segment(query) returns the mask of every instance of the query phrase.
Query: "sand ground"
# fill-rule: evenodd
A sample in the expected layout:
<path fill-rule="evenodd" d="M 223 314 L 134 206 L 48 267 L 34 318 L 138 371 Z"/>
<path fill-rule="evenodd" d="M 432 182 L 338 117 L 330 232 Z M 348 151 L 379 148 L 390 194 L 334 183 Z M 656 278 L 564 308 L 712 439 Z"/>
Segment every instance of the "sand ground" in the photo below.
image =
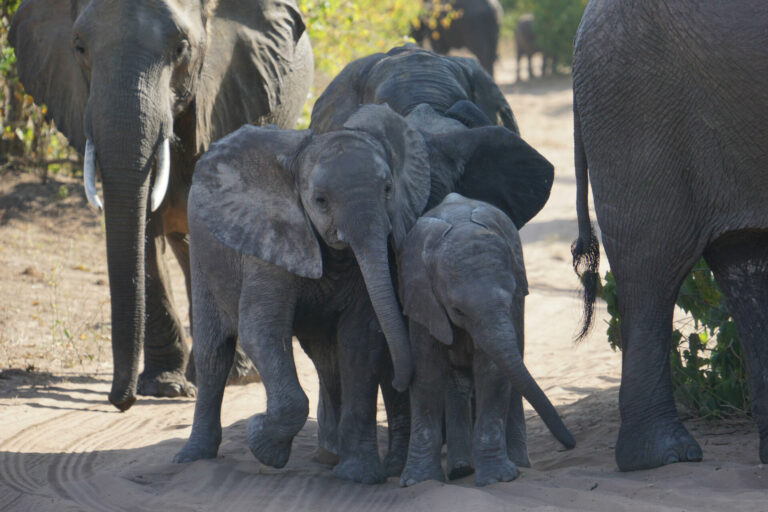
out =
<path fill-rule="evenodd" d="M 260 383 L 227 388 L 223 409 L 224 438 L 217 458 L 178 466 L 169 462 L 189 436 L 194 400 L 141 398 L 127 413 L 119 413 L 106 400 L 111 378 L 109 307 L 103 224 L 86 206 L 79 182 L 59 177 L 44 185 L 31 175 L 0 176 L 0 370 L 0 510 L 71 511 L 145 510 L 184 511 L 406 510 L 411 511 L 577 510 L 600 511 L 647 510 L 768 510 L 767 473 L 759 462 L 757 429 L 748 418 L 720 422 L 686 421 L 704 449 L 704 461 L 630 473 L 618 473 L 612 455 L 619 424 L 617 405 L 621 358 L 605 342 L 605 310 L 599 308 L 596 329 L 578 346 L 571 342 L 580 318 L 579 283 L 571 271 L 569 246 L 576 233 L 570 79 L 562 76 L 511 85 L 512 59 L 500 63 L 497 78 L 516 114 L 524 137 L 556 165 L 556 180 L 546 208 L 521 232 L 530 287 L 526 320 L 526 360 L 530 370 L 558 408 L 577 439 L 577 448 L 565 452 L 550 435 L 531 408 L 527 409 L 532 469 L 522 469 L 518 480 L 476 489 L 471 476 L 449 484 L 429 482 L 402 490 L 394 479 L 375 487 L 337 481 L 326 466 L 311 461 L 316 439 L 317 380 L 311 364 L 296 344 L 295 351 L 300 379 L 311 401 L 310 418 L 294 442 L 289 465 L 279 470 L 263 466 L 249 452 L 244 438 L 246 418 L 265 409 L 265 394 Z M 179 271 L 173 267 L 176 300 L 183 311 L 187 306 Z"/>

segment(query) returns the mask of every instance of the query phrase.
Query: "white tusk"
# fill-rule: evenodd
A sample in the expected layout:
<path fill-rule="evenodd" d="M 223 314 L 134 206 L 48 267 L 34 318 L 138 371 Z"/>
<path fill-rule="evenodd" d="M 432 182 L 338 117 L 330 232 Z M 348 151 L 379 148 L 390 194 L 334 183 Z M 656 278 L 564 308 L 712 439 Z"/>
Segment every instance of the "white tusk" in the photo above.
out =
<path fill-rule="evenodd" d="M 156 211 L 162 203 L 168 187 L 170 172 L 170 148 L 169 139 L 165 138 L 162 144 L 157 159 L 157 169 L 151 197 L 151 212 Z"/>
<path fill-rule="evenodd" d="M 92 207 L 100 211 L 103 209 L 103 204 L 101 199 L 97 193 L 95 181 L 95 149 L 90 139 L 87 139 L 86 144 L 84 162 L 84 187 L 87 198 Z"/>

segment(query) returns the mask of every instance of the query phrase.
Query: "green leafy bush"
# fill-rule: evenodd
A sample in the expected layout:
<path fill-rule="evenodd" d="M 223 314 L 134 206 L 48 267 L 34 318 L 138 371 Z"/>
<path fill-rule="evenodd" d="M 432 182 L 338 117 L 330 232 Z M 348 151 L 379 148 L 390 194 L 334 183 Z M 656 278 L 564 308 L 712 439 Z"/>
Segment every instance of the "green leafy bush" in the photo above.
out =
<path fill-rule="evenodd" d="M 375 52 L 384 52 L 392 47 L 400 45 L 410 40 L 409 36 L 411 23 L 417 21 L 421 8 L 421 2 L 411 0 L 298 0 L 298 4 L 304 15 L 309 36 L 313 46 L 316 70 L 331 77 L 335 75 L 350 61 Z"/>
<path fill-rule="evenodd" d="M 671 372 L 676 399 L 701 417 L 723 417 L 738 412 L 745 413 L 749 411 L 748 386 L 741 348 L 733 319 L 728 311 L 723 297 L 705 261 L 701 259 L 682 284 L 676 303 L 689 316 L 676 322 L 672 335 L 670 360 Z M 615 282 L 609 271 L 598 295 L 606 301 L 610 318 L 607 331 L 609 344 L 615 349 L 621 349 L 620 322 Z"/>

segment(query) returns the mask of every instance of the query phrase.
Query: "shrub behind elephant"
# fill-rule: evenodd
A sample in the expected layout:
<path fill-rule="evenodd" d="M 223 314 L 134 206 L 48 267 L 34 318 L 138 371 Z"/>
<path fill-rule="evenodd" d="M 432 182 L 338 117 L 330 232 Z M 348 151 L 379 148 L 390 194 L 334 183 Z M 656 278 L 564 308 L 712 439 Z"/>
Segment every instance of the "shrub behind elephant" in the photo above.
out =
<path fill-rule="evenodd" d="M 768 3 L 742 0 L 724 3 L 604 0 L 588 4 L 574 43 L 574 112 L 579 239 L 574 243 L 574 263 L 587 273 L 588 314 L 594 299 L 599 251 L 588 217 L 588 181 L 592 186 L 605 250 L 616 282 L 623 349 L 619 407 L 622 421 L 616 446 L 616 460 L 621 470 L 645 469 L 680 461 L 700 461 L 703 451 L 682 424 L 675 409 L 669 360 L 673 313 L 680 285 L 702 253 L 712 269 L 735 320 L 745 355 L 753 414 L 760 431 L 760 460 L 768 463 L 768 269 L 768 55 L 765 49 Z"/>
<path fill-rule="evenodd" d="M 186 461 L 215 456 L 221 439 L 219 414 L 226 372 L 231 360 L 236 335 L 262 375 L 268 401 L 266 413 L 255 415 L 248 424 L 248 444 L 258 460 L 280 468 L 288 459 L 292 439 L 307 418 L 307 399 L 298 382 L 290 347 L 291 335 L 296 335 L 315 361 L 323 388 L 332 404 L 340 404 L 338 435 L 339 463 L 333 471 L 342 478 L 369 483 L 384 481 L 386 474 L 379 461 L 376 439 L 376 394 L 388 361 L 378 324 L 386 337 L 394 367 L 394 388 L 406 390 L 412 374 L 411 348 L 392 284 L 387 242 L 390 235 L 396 248 L 428 202 L 434 180 L 452 183 L 469 173 L 496 182 L 502 175 L 508 184 L 552 180 L 552 167 L 514 133 L 502 127 L 469 128 L 424 106 L 405 119 L 386 106 L 366 105 L 350 116 L 343 129 L 321 134 L 305 131 L 286 131 L 246 126 L 215 144 L 198 164 L 190 197 L 190 218 L 192 235 L 193 303 L 199 388 L 192 435 L 175 460 Z M 549 187 L 534 199 L 524 187 L 511 186 L 509 192 L 521 218 L 532 216 L 544 204 Z M 335 375 L 331 366 L 316 363 L 321 356 L 338 362 Z M 431 132 L 419 132 L 421 124 L 430 126 Z M 404 460 L 407 435 L 400 455 Z"/>
<path fill-rule="evenodd" d="M 16 53 L 20 80 L 37 102 L 47 104 L 49 114 L 74 147 L 85 155 L 85 189 L 92 204 L 101 205 L 94 184 L 98 167 L 103 184 L 107 249 L 112 315 L 113 381 L 109 400 L 123 411 L 132 406 L 138 393 L 171 396 L 195 393 L 183 375 L 188 352 L 183 327 L 174 309 L 164 257 L 165 236 L 189 280 L 187 198 L 196 159 L 213 141 L 246 123 L 294 126 L 312 81 L 312 57 L 302 18 L 293 0 L 205 0 L 122 2 L 109 1 L 23 0 L 12 22 L 8 38 Z M 139 356 L 144 347 L 144 371 L 138 378 Z"/>
<path fill-rule="evenodd" d="M 424 1 L 424 14 L 412 29 L 411 36 L 422 46 L 425 40 L 429 40 L 433 51 L 445 55 L 452 49 L 466 48 L 475 55 L 477 59 L 488 74 L 493 76 L 503 12 L 502 7 L 498 0 L 439 0 L 438 4 L 446 4 L 451 8 L 447 14 L 438 9 L 437 19 L 433 20 L 428 19 L 434 11 L 435 2 Z"/>
<path fill-rule="evenodd" d="M 408 460 L 401 479 L 401 485 L 411 485 L 427 479 L 444 480 L 440 461 L 442 421 L 444 416 L 448 435 L 449 473 L 453 468 L 450 461 L 462 461 L 470 457 L 453 454 L 452 438 L 461 440 L 462 435 L 451 435 L 450 430 L 463 423 L 439 397 L 447 387 L 451 366 L 468 367 L 473 371 L 476 390 L 476 420 L 471 448 L 477 486 L 512 480 L 518 475 L 515 460 L 528 464 L 524 425 L 516 421 L 521 414 L 509 409 L 521 407 L 520 394 L 531 403 L 558 440 L 569 449 L 575 445 L 574 439 L 547 398 L 531 376 L 523 363 L 524 301 L 528 292 L 521 243 L 515 226 L 504 213 L 486 203 L 467 199 L 457 194 L 449 194 L 440 205 L 424 214 L 405 238 L 398 258 L 399 288 L 405 313 L 409 319 L 411 340 L 416 360 L 414 380 L 410 388 L 412 427 Z M 468 412 L 459 409 L 460 416 L 467 416 Z"/>

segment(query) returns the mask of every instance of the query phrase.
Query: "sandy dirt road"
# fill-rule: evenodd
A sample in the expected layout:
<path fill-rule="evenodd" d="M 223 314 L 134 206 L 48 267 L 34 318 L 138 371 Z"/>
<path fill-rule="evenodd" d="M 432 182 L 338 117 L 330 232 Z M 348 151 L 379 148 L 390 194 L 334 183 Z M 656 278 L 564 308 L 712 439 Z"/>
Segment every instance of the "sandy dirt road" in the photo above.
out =
<path fill-rule="evenodd" d="M 715 423 L 698 420 L 686 422 L 704 448 L 705 461 L 631 473 L 618 473 L 612 457 L 618 429 L 617 400 L 621 358 L 604 342 L 604 309 L 598 310 L 597 327 L 584 343 L 573 345 L 580 315 L 578 282 L 571 270 L 569 246 L 576 233 L 575 198 L 572 157 L 571 95 L 569 77 L 555 77 L 510 86 L 512 60 L 502 62 L 497 76 L 518 119 L 524 137 L 556 165 L 556 181 L 547 207 L 521 232 L 530 287 L 526 320 L 526 358 L 529 368 L 561 412 L 577 439 L 577 448 L 565 452 L 549 434 L 533 411 L 528 407 L 529 449 L 533 466 L 513 482 L 476 489 L 471 476 L 449 484 L 429 482 L 401 490 L 395 478 L 380 486 L 358 485 L 335 480 L 328 468 L 311 460 L 316 441 L 317 380 L 311 364 L 296 344 L 295 351 L 301 381 L 311 401 L 310 419 L 294 442 L 290 463 L 280 470 L 263 466 L 250 455 L 245 440 L 246 419 L 265 408 L 265 394 L 260 383 L 227 388 L 223 409 L 224 439 L 216 459 L 178 465 L 169 462 L 189 436 L 194 400 L 141 398 L 127 413 L 120 413 L 105 401 L 112 373 L 109 340 L 109 300 L 102 223 L 86 208 L 79 183 L 62 178 L 42 187 L 30 176 L 5 176 L 0 179 L 0 370 L 0 510 L 69 511 L 240 511 L 335 511 L 598 510 L 768 510 L 768 474 L 757 459 L 758 431 L 749 419 Z M 177 303 L 186 308 L 181 276 L 174 268 Z M 380 428 L 382 449 L 386 443 L 384 426 Z"/>

